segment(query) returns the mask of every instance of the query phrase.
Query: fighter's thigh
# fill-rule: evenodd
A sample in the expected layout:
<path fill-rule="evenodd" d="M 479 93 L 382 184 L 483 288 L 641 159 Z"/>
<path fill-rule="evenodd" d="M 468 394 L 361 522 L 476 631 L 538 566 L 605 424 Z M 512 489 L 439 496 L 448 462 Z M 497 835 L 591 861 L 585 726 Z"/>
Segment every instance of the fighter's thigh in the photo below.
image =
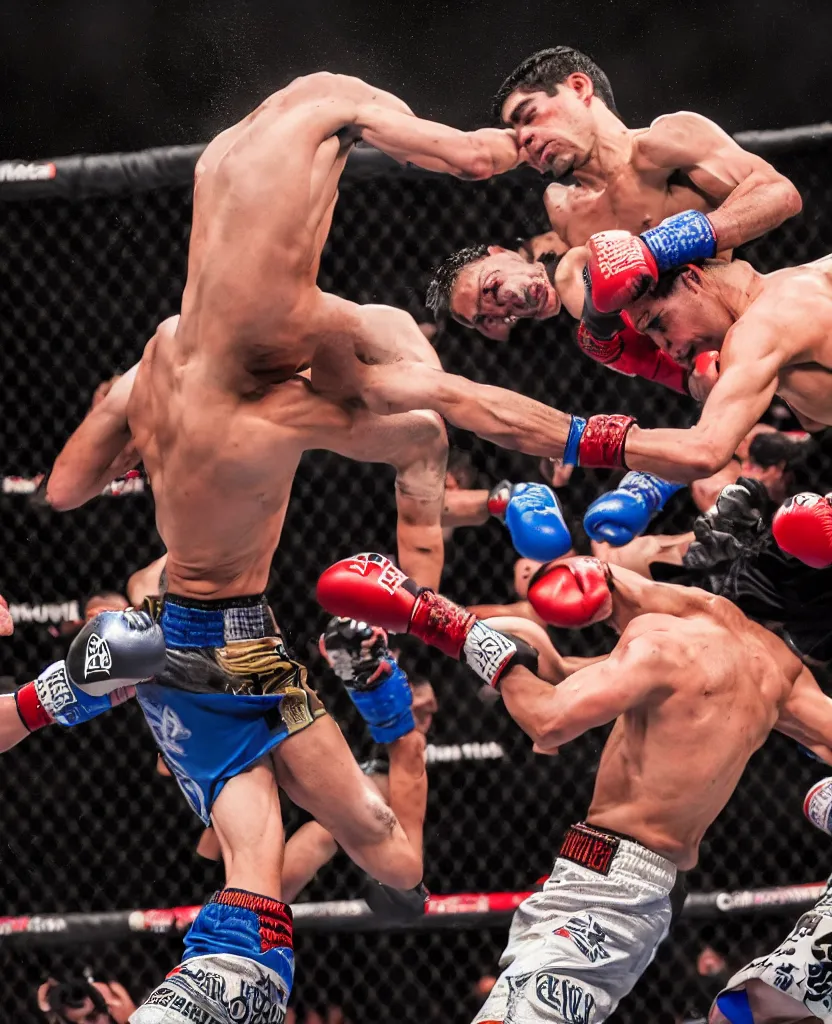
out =
<path fill-rule="evenodd" d="M 753 1016 L 754 1024 L 812 1024 L 820 1019 L 807 1013 L 805 1005 L 759 979 L 750 979 L 746 984 L 746 991 Z"/>
<path fill-rule="evenodd" d="M 278 787 L 273 766 L 269 758 L 265 758 L 249 769 L 229 780 L 224 786 L 211 808 L 211 820 L 224 857 L 238 858 L 247 854 L 256 855 L 263 849 L 278 850 L 284 839 Z"/>
<path fill-rule="evenodd" d="M 377 789 L 361 771 L 337 724 L 328 716 L 324 716 L 280 744 L 273 752 L 277 781 L 293 802 L 307 810 L 341 842 L 353 837 L 363 842 L 375 835 L 380 839 L 391 834 L 396 826 L 396 819 Z"/>

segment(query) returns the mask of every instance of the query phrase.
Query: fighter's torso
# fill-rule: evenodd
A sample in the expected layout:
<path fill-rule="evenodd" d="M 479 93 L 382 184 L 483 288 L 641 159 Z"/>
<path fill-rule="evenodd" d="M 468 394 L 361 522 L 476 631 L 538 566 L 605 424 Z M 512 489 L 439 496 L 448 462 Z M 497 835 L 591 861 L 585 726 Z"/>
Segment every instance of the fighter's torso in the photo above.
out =
<path fill-rule="evenodd" d="M 783 343 L 788 346 L 788 362 L 780 371 L 778 393 L 804 419 L 832 426 L 832 255 L 812 263 L 775 272 L 766 276 L 763 293 L 751 306 L 744 317 L 762 318 L 768 322 L 783 322 Z"/>
<path fill-rule="evenodd" d="M 153 487 L 158 527 L 169 553 L 167 569 L 170 590 L 184 595 L 211 598 L 258 592 L 265 588 L 271 560 L 280 536 L 295 471 L 302 449 L 293 430 L 280 425 L 284 417 L 291 424 L 305 404 L 307 383 L 295 378 L 273 386 L 266 383 L 241 397 L 218 384 L 209 362 L 201 353 L 182 354 L 173 319 L 164 323 L 145 349 L 128 408 L 129 423 Z"/>
<path fill-rule="evenodd" d="M 552 183 L 546 190 L 544 202 L 553 228 L 569 247 L 584 245 L 592 234 L 603 230 L 619 229 L 638 234 L 654 226 L 667 217 L 688 209 L 709 212 L 717 207 L 723 197 L 706 196 L 678 171 L 668 176 L 666 171 L 641 166 L 637 156 L 611 173 L 602 186 Z"/>
<path fill-rule="evenodd" d="M 729 799 L 752 753 L 763 743 L 777 719 L 779 708 L 801 666 L 780 641 L 749 621 L 730 604 L 717 597 L 687 617 L 645 614 L 631 624 L 646 634 L 657 629 L 670 635 L 674 643 L 666 693 L 618 718 L 602 754 L 588 821 L 626 833 L 688 870 L 695 865 L 702 836 Z M 700 592 L 692 592 L 694 609 Z"/>

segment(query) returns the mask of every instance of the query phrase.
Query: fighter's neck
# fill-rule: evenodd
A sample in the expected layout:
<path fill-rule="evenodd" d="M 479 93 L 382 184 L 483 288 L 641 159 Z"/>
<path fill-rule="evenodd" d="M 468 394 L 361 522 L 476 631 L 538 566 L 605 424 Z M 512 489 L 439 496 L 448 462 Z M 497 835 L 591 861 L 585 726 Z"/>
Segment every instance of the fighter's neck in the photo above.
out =
<path fill-rule="evenodd" d="M 595 142 L 587 159 L 573 171 L 573 177 L 581 186 L 600 190 L 606 187 L 632 160 L 633 144 L 635 133 L 604 107 L 597 116 L 598 128 Z"/>
<path fill-rule="evenodd" d="M 715 285 L 721 302 L 735 323 L 739 320 L 761 293 L 764 287 L 764 276 L 745 261 L 739 260 L 716 270 Z"/>
<path fill-rule="evenodd" d="M 700 611 L 699 591 L 657 582 L 645 578 L 630 570 L 615 566 L 610 566 L 613 583 L 613 610 L 609 622 L 620 634 L 634 618 L 651 613 L 659 613 L 683 617 Z"/>

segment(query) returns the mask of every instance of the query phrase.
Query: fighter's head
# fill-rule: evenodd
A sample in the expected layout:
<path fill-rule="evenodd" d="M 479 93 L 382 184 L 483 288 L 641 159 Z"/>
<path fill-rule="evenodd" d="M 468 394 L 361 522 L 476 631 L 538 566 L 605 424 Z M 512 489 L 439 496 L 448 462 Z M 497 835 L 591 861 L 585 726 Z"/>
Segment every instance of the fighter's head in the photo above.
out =
<path fill-rule="evenodd" d="M 691 369 L 697 354 L 720 349 L 725 336 L 736 320 L 736 316 L 725 300 L 719 277 L 733 266 L 719 261 L 705 260 L 703 264 L 688 264 L 674 269 L 662 275 L 654 287 L 641 298 L 627 307 L 626 312 L 634 327 L 647 335 L 663 350 L 684 367 Z"/>
<path fill-rule="evenodd" d="M 519 253 L 496 246 L 479 245 L 466 248 L 452 254 L 437 268 L 428 290 L 426 302 L 437 318 L 447 312 L 457 321 L 494 340 L 504 341 L 508 339 L 512 327 L 520 319 L 546 319 L 559 313 L 561 303 L 553 283 L 555 260 L 530 262 Z"/>
<path fill-rule="evenodd" d="M 549 172 L 557 179 L 566 177 L 589 160 L 596 143 L 599 129 L 598 120 L 602 108 L 616 114 L 613 92 L 607 75 L 585 54 L 565 45 L 540 51 L 525 59 L 505 80 L 495 95 L 493 109 L 495 119 L 515 128 L 523 156 L 538 172 Z"/>

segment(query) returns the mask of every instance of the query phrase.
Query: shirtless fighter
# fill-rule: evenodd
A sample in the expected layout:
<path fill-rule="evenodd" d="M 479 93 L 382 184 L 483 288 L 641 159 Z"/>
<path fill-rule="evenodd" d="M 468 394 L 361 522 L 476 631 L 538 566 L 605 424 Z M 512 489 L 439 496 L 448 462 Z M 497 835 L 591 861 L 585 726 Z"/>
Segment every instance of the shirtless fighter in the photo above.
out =
<path fill-rule="evenodd" d="M 366 461 L 391 461 L 398 469 L 401 557 L 422 582 L 438 583 L 441 560 L 440 514 L 447 444 L 441 422 L 429 413 L 380 419 L 361 403 L 368 392 L 380 405 L 386 380 L 371 371 L 423 362 L 441 375 L 438 358 L 410 316 L 395 309 L 357 305 L 319 291 L 316 277 L 348 151 L 362 137 L 399 158 L 469 177 L 482 177 L 516 165 L 514 132 L 489 129 L 468 134 L 420 121 L 398 100 L 355 79 L 323 74 L 297 80 L 208 145 L 197 166 L 189 263 L 181 315 L 162 324 L 136 368 L 117 381 L 72 437 L 51 474 L 45 493 L 54 506 L 69 509 L 93 496 L 113 459 L 134 442 L 152 482 L 159 532 L 167 547 L 167 589 L 159 619 L 168 648 L 167 669 L 137 696 L 167 762 L 194 809 L 214 826 L 226 863 L 227 885 L 201 912 L 186 938 L 184 962 L 133 1016 L 135 1024 L 225 1020 L 230 1005 L 239 1022 L 283 1018 L 293 975 L 291 915 L 281 898 L 279 785 L 322 824 L 357 863 L 380 881 L 403 889 L 418 885 L 422 873 L 421 836 L 426 795 L 423 737 L 414 730 L 410 689 L 399 671 L 352 693 L 376 740 L 389 744 L 391 811 L 360 771 L 340 732 L 306 685 L 304 668 L 288 657 L 263 595 L 299 458 L 308 449 L 323 448 Z M 420 540 L 404 552 L 403 534 L 412 528 Z M 311 380 L 299 372 L 311 365 Z"/>
<path fill-rule="evenodd" d="M 666 255 L 675 249 L 682 258 L 686 247 L 697 247 L 700 254 L 729 256 L 732 249 L 769 231 L 801 210 L 801 198 L 793 185 L 760 157 L 745 151 L 712 121 L 688 111 L 660 116 L 648 128 L 628 129 L 618 117 L 609 78 L 589 57 L 567 46 L 542 50 L 523 61 L 504 81 L 494 99 L 494 117 L 516 129 L 522 156 L 534 168 L 557 179 L 546 190 L 544 201 L 553 231 L 534 240 L 535 253 L 551 254 L 529 262 L 523 254 L 493 246 L 474 246 L 451 255 L 438 270 L 430 291 L 430 304 L 436 314 L 448 309 L 454 318 L 495 340 L 505 340 L 519 318 L 546 319 L 558 313 L 561 300 L 575 319 L 584 319 L 577 340 L 585 354 L 622 372 L 643 376 L 679 391 L 686 391 L 686 377 L 671 360 L 625 324 L 600 317 L 585 297 L 580 274 L 587 255 L 583 247 L 595 232 L 616 228 L 644 236 Z M 571 250 L 568 259 L 556 259 Z"/>
<path fill-rule="evenodd" d="M 622 634 L 610 657 L 573 673 L 565 682 L 535 669 L 533 649 L 517 636 L 496 631 L 456 605 L 418 587 L 380 555 L 362 555 L 336 563 L 319 579 L 318 598 L 329 612 L 353 615 L 397 631 L 408 631 L 466 663 L 486 681 L 499 687 L 509 712 L 534 742 L 536 751 L 550 754 L 589 729 L 615 722 L 603 752 L 587 820 L 568 829 L 550 880 L 518 908 L 502 960 L 503 974 L 476 1019 L 477 1024 L 529 1024 L 540 1021 L 593 1024 L 606 1019 L 643 973 L 668 931 L 678 895 L 677 874 L 696 865 L 701 838 L 730 797 L 751 755 L 775 728 L 795 738 L 832 764 L 832 701 L 822 694 L 809 670 L 774 635 L 747 620 L 733 604 L 700 591 L 655 583 L 592 558 L 574 558 L 542 567 L 530 584 L 529 599 L 542 618 L 553 625 L 575 627 L 609 619 Z M 523 619 L 515 627 L 522 637 Z"/>

